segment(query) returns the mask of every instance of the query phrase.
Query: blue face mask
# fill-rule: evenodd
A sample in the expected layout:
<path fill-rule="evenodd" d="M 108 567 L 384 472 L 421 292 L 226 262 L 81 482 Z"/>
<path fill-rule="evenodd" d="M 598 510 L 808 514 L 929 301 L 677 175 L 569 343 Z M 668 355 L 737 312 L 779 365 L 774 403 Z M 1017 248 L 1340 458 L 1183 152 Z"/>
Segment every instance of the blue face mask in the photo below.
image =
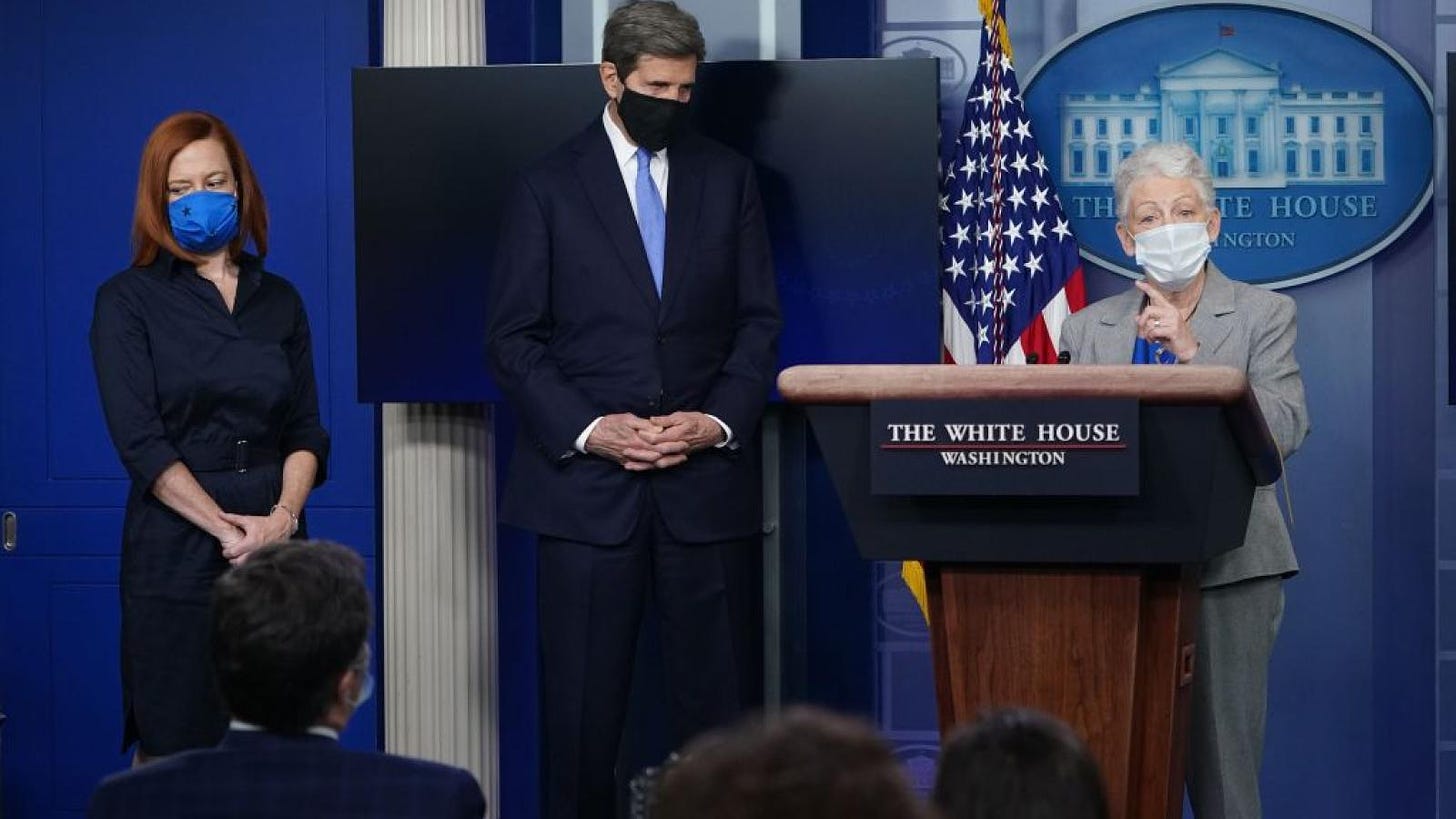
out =
<path fill-rule="evenodd" d="M 183 196 L 169 204 L 169 217 L 173 234 L 180 246 L 187 251 L 200 254 L 210 254 L 225 246 L 238 234 L 238 211 L 237 198 L 234 194 L 217 191 L 198 191 Z"/>

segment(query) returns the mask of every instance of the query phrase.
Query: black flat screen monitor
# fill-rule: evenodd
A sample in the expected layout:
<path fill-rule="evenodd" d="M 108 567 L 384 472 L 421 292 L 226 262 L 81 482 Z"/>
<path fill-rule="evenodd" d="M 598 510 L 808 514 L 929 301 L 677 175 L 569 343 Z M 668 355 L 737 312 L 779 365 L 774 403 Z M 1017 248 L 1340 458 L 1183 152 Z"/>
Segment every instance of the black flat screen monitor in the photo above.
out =
<path fill-rule="evenodd" d="M 701 65 L 692 103 L 693 127 L 753 158 L 757 171 L 773 246 L 785 325 L 780 344 L 781 363 L 928 363 L 940 358 L 937 207 L 938 73 L 935 60 L 860 60 L 720 62 Z M 601 115 L 606 101 L 596 65 L 356 69 L 353 80 L 359 400 L 366 402 L 480 402 L 500 397 L 485 368 L 484 339 L 487 290 L 501 203 L 519 171 Z"/>

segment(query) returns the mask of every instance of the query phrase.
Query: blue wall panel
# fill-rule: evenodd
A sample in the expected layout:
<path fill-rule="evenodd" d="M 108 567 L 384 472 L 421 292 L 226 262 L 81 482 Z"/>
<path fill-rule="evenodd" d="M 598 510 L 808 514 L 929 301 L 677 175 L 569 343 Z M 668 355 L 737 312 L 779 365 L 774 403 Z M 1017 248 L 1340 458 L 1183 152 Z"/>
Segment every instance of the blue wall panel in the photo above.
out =
<path fill-rule="evenodd" d="M 1295 353 L 1302 367 L 1313 431 L 1303 448 L 1288 463 L 1287 485 L 1293 500 L 1294 524 L 1291 532 L 1301 564 L 1301 574 L 1285 585 L 1286 609 L 1271 668 L 1268 735 L 1263 783 L 1267 814 L 1277 816 L 1296 810 L 1314 810 L 1318 816 L 1369 817 L 1373 798 L 1370 708 L 1372 695 L 1371 566 L 1370 538 L 1373 500 L 1367 472 L 1349 468 L 1352 463 L 1370 463 L 1373 389 L 1370 379 L 1350 376 L 1371 371 L 1373 327 L 1369 310 L 1351 306 L 1369 304 L 1373 282 L 1368 264 L 1336 277 L 1290 291 L 1299 305 L 1299 336 Z M 1323 771 L 1349 771 L 1339 792 L 1309 787 Z M 1301 751 L 1311 746 L 1322 748 L 1318 757 Z M 1333 714 L 1361 716 L 1331 719 Z"/>
<path fill-rule="evenodd" d="M 485 3 L 486 27 L 486 56 L 488 64 L 528 64 L 559 63 L 562 59 L 562 10 L 560 0 L 490 0 Z"/>
<path fill-rule="evenodd" d="M 50 729 L 56 749 L 65 749 L 65 764 L 57 764 L 52 776 L 53 804 L 59 810 L 83 811 L 97 779 L 129 762 L 119 750 L 122 722 L 118 704 L 120 700 L 120 682 L 115 670 L 120 667 L 119 646 L 113 641 L 94 639 L 97 624 L 114 619 L 117 599 L 116 560 L 97 560 L 89 563 L 92 578 L 71 577 L 52 584 L 50 596 L 51 645 L 72 646 L 93 645 L 92 651 L 53 651 L 49 671 L 54 707 Z M 97 745 L 98 736 L 107 741 Z"/>
<path fill-rule="evenodd" d="M 53 559 L 9 556 L 0 570 L 0 657 L 22 666 L 4 674 L 0 690 L 8 720 L 4 729 L 4 806 L 5 816 L 46 817 L 83 809 L 93 784 L 103 774 L 124 767 L 128 759 L 119 753 L 120 724 L 117 652 L 113 629 L 97 634 L 116 604 L 117 560 L 104 558 Z M 55 646 L 69 642 L 73 650 L 55 651 Z"/>
<path fill-rule="evenodd" d="M 1374 756 L 1375 804 L 1392 816 L 1425 816 L 1435 810 L 1436 765 L 1431 727 L 1438 712 L 1430 670 L 1435 648 L 1435 463 L 1433 398 L 1436 394 L 1433 322 L 1435 238 L 1428 217 L 1374 264 L 1380 285 L 1373 293 L 1376 328 L 1374 369 L 1374 515 L 1372 531 L 1373 631 L 1374 707 L 1371 720 L 1381 747 Z M 1411 321 L 1412 316 L 1428 317 L 1426 321 Z"/>
<path fill-rule="evenodd" d="M 1431 671 L 1431 657 L 1436 656 L 1435 537 L 1436 503 L 1435 421 L 1437 320 L 1431 305 L 1435 304 L 1436 230 L 1429 210 L 1398 242 L 1373 261 L 1377 283 L 1372 306 L 1376 328 L 1373 365 L 1375 470 L 1372 476 L 1375 499 L 1372 533 L 1374 672 L 1372 730 L 1377 749 L 1373 755 L 1374 805 L 1387 816 L 1430 816 L 1437 810 L 1439 781 L 1432 726 L 1439 711 Z M 1403 55 L 1430 86 L 1435 86 L 1435 41 L 1431 34 L 1437 4 L 1431 0 L 1376 0 L 1373 5 L 1373 31 Z M 1456 808 L 1456 792 L 1444 791 L 1443 815 Z M 1442 693 L 1456 692 L 1456 687 L 1441 685 Z"/>
<path fill-rule="evenodd" d="M 874 0 L 800 0 L 801 28 L 801 56 L 806 59 L 838 57 L 870 57 L 879 55 L 877 26 L 879 3 Z"/>

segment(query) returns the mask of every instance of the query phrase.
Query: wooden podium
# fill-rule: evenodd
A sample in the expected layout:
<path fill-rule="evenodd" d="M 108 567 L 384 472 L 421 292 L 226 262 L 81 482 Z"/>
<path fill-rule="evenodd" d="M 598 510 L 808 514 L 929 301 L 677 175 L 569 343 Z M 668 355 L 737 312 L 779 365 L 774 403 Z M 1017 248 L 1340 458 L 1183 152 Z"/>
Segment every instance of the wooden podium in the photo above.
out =
<path fill-rule="evenodd" d="M 1056 715 L 1086 738 L 1104 773 L 1113 817 L 1176 819 L 1181 815 L 1190 685 L 1192 681 L 1200 567 L 1209 558 L 1242 545 L 1254 487 L 1275 481 L 1281 469 L 1278 454 L 1242 372 L 1225 367 L 864 365 L 792 367 L 779 375 L 779 389 L 787 401 L 804 406 L 862 555 L 869 560 L 925 560 L 938 711 L 942 734 L 990 706 L 1028 706 Z M 1140 489 L 1133 497 L 1062 496 L 1012 497 L 874 495 L 870 489 L 870 403 L 879 400 L 1132 398 L 1138 401 Z"/>

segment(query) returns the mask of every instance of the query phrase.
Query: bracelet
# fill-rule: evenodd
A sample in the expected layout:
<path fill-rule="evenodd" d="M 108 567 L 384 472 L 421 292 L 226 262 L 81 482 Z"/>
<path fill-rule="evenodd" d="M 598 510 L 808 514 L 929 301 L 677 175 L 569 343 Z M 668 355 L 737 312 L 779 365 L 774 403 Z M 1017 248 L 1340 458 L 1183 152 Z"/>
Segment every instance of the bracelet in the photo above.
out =
<path fill-rule="evenodd" d="M 275 503 L 269 511 L 269 515 L 278 510 L 283 510 L 290 517 L 290 529 L 288 534 L 290 537 L 298 532 L 299 524 L 299 519 L 297 514 L 285 504 L 279 503 Z"/>

